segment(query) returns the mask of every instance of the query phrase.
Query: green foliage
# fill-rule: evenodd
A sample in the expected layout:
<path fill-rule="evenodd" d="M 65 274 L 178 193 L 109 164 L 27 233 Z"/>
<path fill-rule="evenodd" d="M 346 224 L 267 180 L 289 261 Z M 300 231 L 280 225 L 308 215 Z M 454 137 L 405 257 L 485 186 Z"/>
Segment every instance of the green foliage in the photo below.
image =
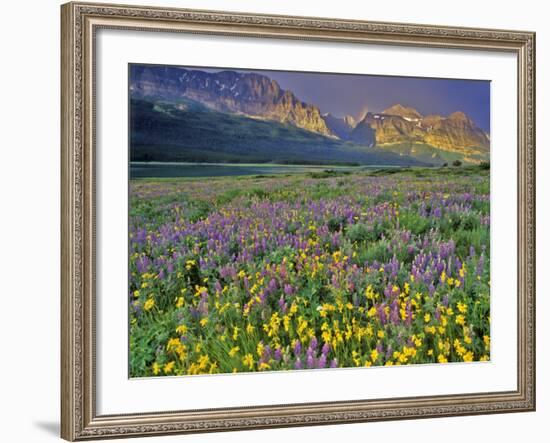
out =
<path fill-rule="evenodd" d="M 431 220 L 414 212 L 409 211 L 405 211 L 400 214 L 399 219 L 400 224 L 402 228 L 410 231 L 416 235 L 422 235 L 428 232 L 432 224 Z"/>
<path fill-rule="evenodd" d="M 195 222 L 203 219 L 207 217 L 214 207 L 209 203 L 202 200 L 198 200 L 193 203 L 192 209 L 190 212 L 188 217 L 191 222 Z"/>
<path fill-rule="evenodd" d="M 355 242 L 359 243 L 360 242 L 372 241 L 375 240 L 375 234 L 373 229 L 362 223 L 358 223 L 353 225 L 349 228 L 347 232 L 347 236 L 352 243 Z"/>

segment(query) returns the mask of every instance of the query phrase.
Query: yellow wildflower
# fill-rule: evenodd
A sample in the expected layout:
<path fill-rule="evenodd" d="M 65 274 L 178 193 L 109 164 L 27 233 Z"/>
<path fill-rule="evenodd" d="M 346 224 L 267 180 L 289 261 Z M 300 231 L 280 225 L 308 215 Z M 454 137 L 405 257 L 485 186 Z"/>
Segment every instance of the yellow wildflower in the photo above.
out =
<path fill-rule="evenodd" d="M 246 354 L 242 361 L 243 361 L 243 364 L 248 367 L 249 370 L 253 369 L 254 361 L 252 354 L 248 353 L 249 354 Z"/>
<path fill-rule="evenodd" d="M 159 374 L 161 370 L 161 366 L 155 361 L 152 366 L 152 370 L 154 375 L 158 375 Z"/>
<path fill-rule="evenodd" d="M 209 356 L 207 355 L 201 355 L 198 360 L 199 366 L 200 369 L 204 369 L 208 366 L 209 362 Z"/>
<path fill-rule="evenodd" d="M 264 347 L 263 343 L 259 342 L 256 349 L 259 357 L 263 357 L 262 356 L 264 352 L 265 347 Z"/>
<path fill-rule="evenodd" d="M 143 306 L 145 311 L 150 311 L 155 305 L 155 300 L 152 298 L 148 298 L 144 304 L 144 306 Z"/>
<path fill-rule="evenodd" d="M 163 370 L 165 374 L 171 374 L 175 366 L 175 362 L 173 361 L 168 362 L 170 363 L 165 364 Z"/>

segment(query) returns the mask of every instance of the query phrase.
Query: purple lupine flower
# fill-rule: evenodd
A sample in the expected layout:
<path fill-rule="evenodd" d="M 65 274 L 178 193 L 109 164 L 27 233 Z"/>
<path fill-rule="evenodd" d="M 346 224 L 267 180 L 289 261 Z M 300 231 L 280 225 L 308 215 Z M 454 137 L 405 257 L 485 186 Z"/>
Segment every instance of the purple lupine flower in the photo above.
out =
<path fill-rule="evenodd" d="M 331 347 L 329 343 L 325 342 L 322 348 L 322 354 L 326 356 L 330 351 Z"/>
<path fill-rule="evenodd" d="M 336 358 L 331 359 L 330 368 L 337 368 L 338 366 L 338 362 Z"/>
<path fill-rule="evenodd" d="M 295 369 L 303 369 L 303 366 L 300 358 L 298 357 L 296 360 L 294 365 Z"/>
<path fill-rule="evenodd" d="M 311 338 L 310 343 L 309 345 L 312 350 L 316 350 L 317 346 L 318 346 L 318 342 L 315 336 Z"/>
<path fill-rule="evenodd" d="M 387 322 L 387 316 L 385 310 L 385 304 L 381 304 L 376 307 L 377 314 L 382 325 L 385 325 Z"/>
<path fill-rule="evenodd" d="M 309 355 L 308 354 L 306 363 L 308 368 L 309 369 L 310 369 L 314 368 L 315 364 L 315 360 L 313 356 L 314 355 Z"/>
<path fill-rule="evenodd" d="M 293 353 L 294 351 L 295 356 L 299 356 L 301 353 L 302 349 L 301 342 L 298 340 L 296 340 L 294 346 Z"/>
<path fill-rule="evenodd" d="M 391 323 L 395 324 L 399 324 L 400 323 L 399 312 L 399 305 L 397 299 L 394 299 L 390 306 L 390 319 Z"/>
<path fill-rule="evenodd" d="M 322 354 L 319 358 L 317 364 L 318 368 L 321 369 L 325 368 L 327 363 L 326 355 L 324 354 Z"/>
<path fill-rule="evenodd" d="M 274 352 L 274 360 L 276 361 L 280 361 L 281 359 L 281 350 L 280 348 L 276 348 Z"/>

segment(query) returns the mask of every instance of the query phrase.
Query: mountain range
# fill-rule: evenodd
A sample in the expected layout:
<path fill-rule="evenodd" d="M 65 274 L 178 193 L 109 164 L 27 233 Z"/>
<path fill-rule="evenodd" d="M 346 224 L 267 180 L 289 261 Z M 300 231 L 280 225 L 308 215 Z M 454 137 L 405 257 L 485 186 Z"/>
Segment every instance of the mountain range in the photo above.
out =
<path fill-rule="evenodd" d="M 223 71 L 214 73 L 169 66 L 131 65 L 130 78 L 131 120 L 131 160 L 202 161 L 234 161 L 383 164 L 388 165 L 435 165 L 457 160 L 473 163 L 489 160 L 490 136 L 477 126 L 465 113 L 458 111 L 447 116 L 435 115 L 424 116 L 414 108 L 396 104 L 379 113 L 367 112 L 358 122 L 351 116 L 338 117 L 328 113 L 323 114 L 316 105 L 303 102 L 291 91 L 282 89 L 278 83 L 265 75 L 232 71 Z"/>

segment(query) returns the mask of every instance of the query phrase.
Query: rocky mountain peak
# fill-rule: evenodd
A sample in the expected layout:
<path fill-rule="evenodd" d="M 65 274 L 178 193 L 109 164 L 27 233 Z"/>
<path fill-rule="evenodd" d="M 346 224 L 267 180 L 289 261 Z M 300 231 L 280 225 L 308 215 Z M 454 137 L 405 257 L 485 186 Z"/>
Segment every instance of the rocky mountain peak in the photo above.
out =
<path fill-rule="evenodd" d="M 209 72 L 175 67 L 132 65 L 130 92 L 134 98 L 158 98 L 170 100 L 185 98 L 197 101 L 214 110 L 237 113 L 278 121 L 327 136 L 334 136 L 333 132 L 329 129 L 316 106 L 302 102 L 289 90 L 283 90 L 278 83 L 267 76 L 255 73 L 240 73 L 233 71 Z"/>
<path fill-rule="evenodd" d="M 475 126 L 474 122 L 463 112 L 461 111 L 456 111 L 451 114 L 447 117 L 450 121 L 463 123 L 471 126 Z"/>
<path fill-rule="evenodd" d="M 404 118 L 413 119 L 417 120 L 422 118 L 422 114 L 421 114 L 415 109 L 411 107 L 407 107 L 400 104 L 395 104 L 383 111 L 382 114 L 398 116 Z"/>

